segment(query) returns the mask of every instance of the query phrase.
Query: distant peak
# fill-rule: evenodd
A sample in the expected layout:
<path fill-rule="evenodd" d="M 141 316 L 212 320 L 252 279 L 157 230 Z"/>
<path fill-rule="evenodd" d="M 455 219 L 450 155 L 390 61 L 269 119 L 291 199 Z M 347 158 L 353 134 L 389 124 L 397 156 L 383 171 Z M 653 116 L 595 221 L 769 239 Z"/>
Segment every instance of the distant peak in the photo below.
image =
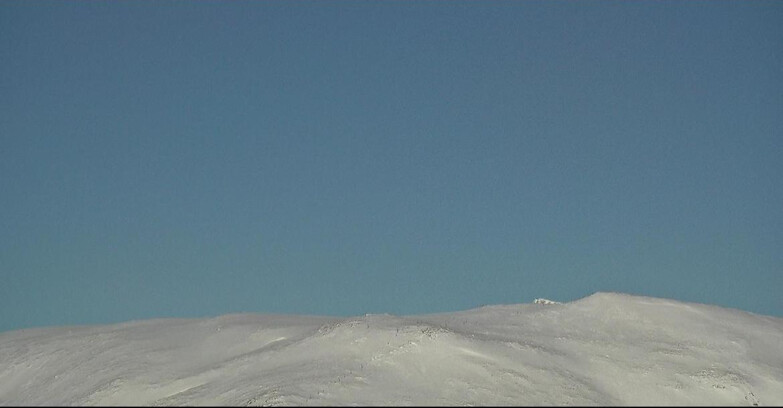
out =
<path fill-rule="evenodd" d="M 639 297 L 624 293 L 607 291 L 600 291 L 592 294 L 584 298 L 585 299 L 605 300 L 616 299 L 626 299 L 635 297 Z"/>
<path fill-rule="evenodd" d="M 536 298 L 534 301 L 535 304 L 551 305 L 554 304 L 561 304 L 561 302 L 553 301 L 548 299 L 542 298 Z"/>

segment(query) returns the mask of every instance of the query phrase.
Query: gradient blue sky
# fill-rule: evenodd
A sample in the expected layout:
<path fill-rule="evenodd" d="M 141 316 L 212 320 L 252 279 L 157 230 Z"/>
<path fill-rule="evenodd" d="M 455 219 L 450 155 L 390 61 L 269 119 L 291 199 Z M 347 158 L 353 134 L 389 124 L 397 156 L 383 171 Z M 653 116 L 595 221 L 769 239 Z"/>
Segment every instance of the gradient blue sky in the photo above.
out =
<path fill-rule="evenodd" d="M 568 301 L 599 291 L 616 291 L 707 303 L 783 317 L 783 2 L 491 2 L 214 2 L 2 1 L 0 13 L 0 331 L 33 326 L 105 323 L 156 317 L 196 317 L 238 312 L 344 315 L 371 313 L 413 314 L 467 309 L 484 304 L 531 302 L 536 296 Z"/>

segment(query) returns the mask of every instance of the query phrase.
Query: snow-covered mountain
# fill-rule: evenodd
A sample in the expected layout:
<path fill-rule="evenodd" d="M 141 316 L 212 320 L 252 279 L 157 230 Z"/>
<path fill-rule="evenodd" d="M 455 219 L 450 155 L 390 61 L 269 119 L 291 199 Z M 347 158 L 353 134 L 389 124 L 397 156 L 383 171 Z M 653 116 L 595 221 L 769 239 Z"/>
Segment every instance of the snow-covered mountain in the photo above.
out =
<path fill-rule="evenodd" d="M 539 302 L 528 304 L 491 306 L 460 312 L 414 316 L 369 315 L 348 318 L 272 315 L 230 315 L 207 319 L 161 319 L 102 326 L 41 328 L 0 333 L 0 405 L 434 405 L 672 405 L 783 405 L 783 319 L 706 305 L 611 293 L 598 293 L 571 303 Z"/>

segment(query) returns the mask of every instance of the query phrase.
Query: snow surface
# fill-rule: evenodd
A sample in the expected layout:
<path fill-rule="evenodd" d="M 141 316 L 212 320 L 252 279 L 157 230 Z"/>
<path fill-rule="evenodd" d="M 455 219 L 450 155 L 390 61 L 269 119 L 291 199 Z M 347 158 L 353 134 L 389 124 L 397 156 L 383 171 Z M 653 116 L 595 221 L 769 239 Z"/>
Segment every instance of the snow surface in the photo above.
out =
<path fill-rule="evenodd" d="M 41 328 L 0 333 L 0 405 L 496 405 L 783 405 L 783 319 L 706 305 L 612 293 L 599 293 L 573 302 L 488 306 L 461 312 L 414 316 L 369 315 L 348 318 L 272 315 L 230 315 L 206 319 L 160 319 L 101 326 Z"/>

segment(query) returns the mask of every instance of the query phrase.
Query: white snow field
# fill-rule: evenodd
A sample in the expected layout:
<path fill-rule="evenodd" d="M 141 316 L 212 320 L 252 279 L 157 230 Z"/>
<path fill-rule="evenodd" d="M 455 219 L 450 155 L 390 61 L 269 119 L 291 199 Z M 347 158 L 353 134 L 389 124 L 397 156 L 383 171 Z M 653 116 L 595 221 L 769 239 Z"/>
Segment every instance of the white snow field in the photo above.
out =
<path fill-rule="evenodd" d="M 349 318 L 243 314 L 204 319 L 160 319 L 101 326 L 63 327 L 18 330 L 0 333 L 0 405 L 762 405 L 783 405 L 783 319 L 714 306 L 612 293 L 600 293 L 565 304 L 542 300 L 529 304 L 489 306 L 461 312 L 402 317 L 376 314 Z"/>

